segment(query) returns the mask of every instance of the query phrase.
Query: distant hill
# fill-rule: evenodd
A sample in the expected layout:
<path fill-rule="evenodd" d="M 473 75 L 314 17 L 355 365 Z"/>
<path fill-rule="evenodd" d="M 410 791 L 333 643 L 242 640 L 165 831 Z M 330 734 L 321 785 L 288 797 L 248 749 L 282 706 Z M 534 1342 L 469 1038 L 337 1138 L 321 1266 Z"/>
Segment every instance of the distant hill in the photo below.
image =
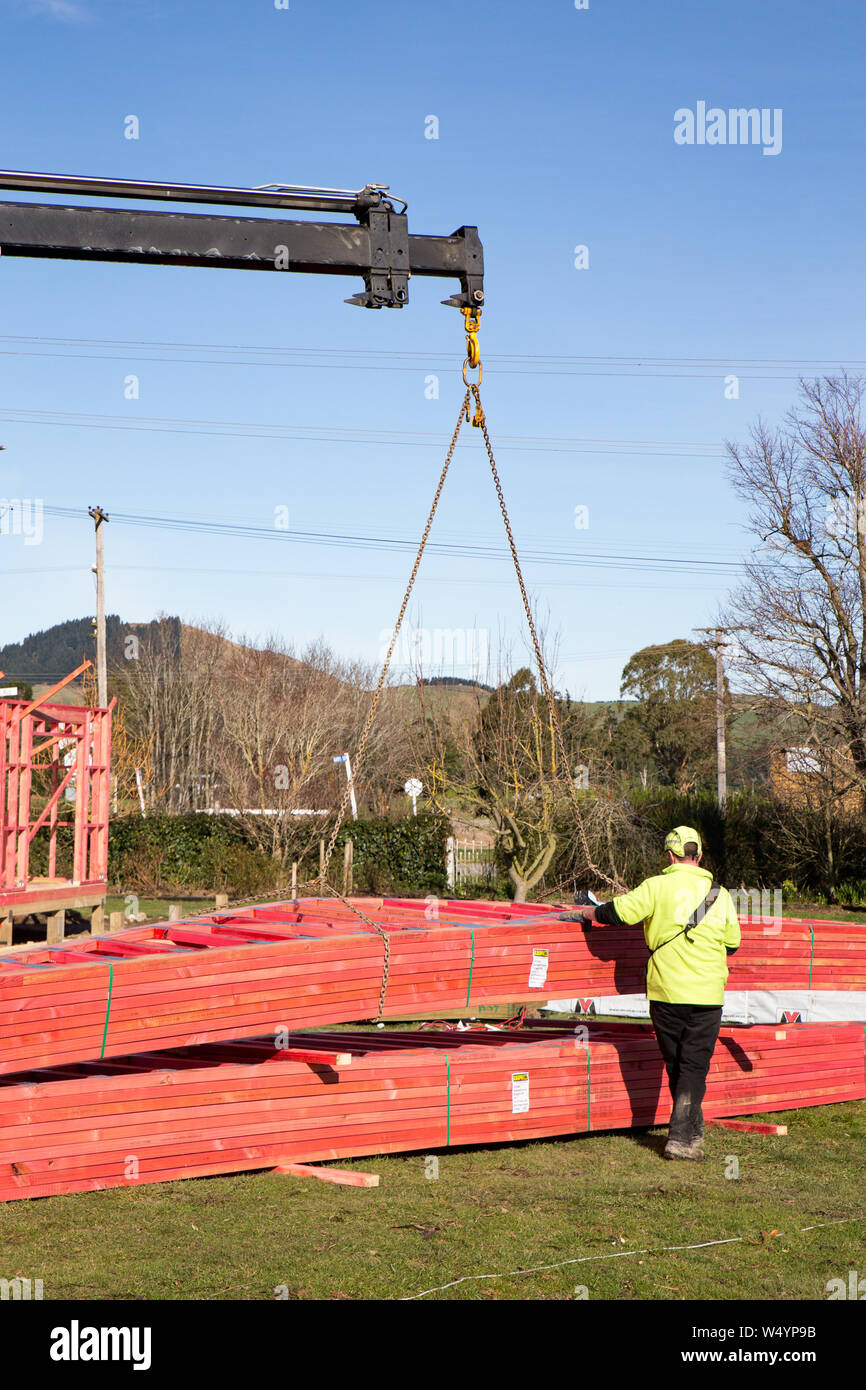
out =
<path fill-rule="evenodd" d="M 68 620 L 28 636 L 21 642 L 0 646 L 0 668 L 3 686 L 28 684 L 38 696 L 88 658 L 95 663 L 95 637 L 90 616 Z M 782 716 L 776 721 L 752 712 L 748 698 L 734 693 L 728 725 L 728 769 L 731 788 L 764 783 L 769 776 L 769 750 L 785 741 Z M 106 618 L 108 672 L 125 669 L 128 639 L 134 634 L 144 642 L 148 635 L 160 635 L 162 648 L 179 654 L 188 641 L 213 641 L 228 653 L 242 645 L 184 624 L 174 616 L 146 623 L 125 623 L 114 613 Z M 492 687 L 474 680 L 455 676 L 436 676 L 423 679 L 423 709 L 433 718 L 447 712 L 456 722 L 471 725 L 487 702 Z M 398 704 L 407 719 L 416 719 L 422 707 L 416 683 L 385 686 L 384 699 Z M 620 719 L 632 702 L 621 700 L 584 702 L 583 710 L 599 719 L 612 709 Z M 83 702 L 80 680 L 67 687 L 62 698 L 71 704 Z"/>
<path fill-rule="evenodd" d="M 472 679 L 453 676 L 440 676 L 434 677 L 422 678 L 422 684 L 426 686 L 449 686 L 475 690 L 479 689 L 490 692 L 494 690 L 493 686 Z"/>
<path fill-rule="evenodd" d="M 95 666 L 96 646 L 91 617 L 68 620 L 29 636 L 19 643 L 10 643 L 0 648 L 0 671 L 5 672 L 0 683 L 4 686 L 33 686 L 33 695 L 40 696 L 88 658 Z M 150 640 L 162 655 L 179 658 L 192 643 L 199 650 L 215 647 L 220 655 L 228 656 L 247 649 L 246 644 L 233 641 L 227 637 L 184 623 L 175 615 L 145 623 L 125 622 L 116 613 L 106 616 L 107 663 L 109 678 L 127 670 L 130 656 L 130 638 L 137 637 L 142 646 Z M 78 705 L 84 701 L 82 677 L 64 688 L 62 701 Z M 286 655 L 283 659 L 291 665 L 303 665 L 296 657 Z M 84 678 L 93 678 L 92 670 Z"/>
<path fill-rule="evenodd" d="M 24 682 L 31 684 L 38 690 L 51 686 L 77 667 L 85 658 L 95 662 L 96 646 L 91 616 L 68 620 L 28 636 L 21 643 L 10 643 L 0 648 L 0 669 L 4 672 L 3 683 L 9 685 Z M 142 637 L 149 631 L 168 624 L 174 628 L 174 639 L 179 648 L 181 625 L 179 619 L 173 617 L 150 623 L 124 623 L 117 614 L 106 616 L 106 645 L 109 670 L 121 665 L 124 658 L 124 642 L 132 633 Z M 77 688 L 77 683 L 70 688 L 70 693 Z"/>

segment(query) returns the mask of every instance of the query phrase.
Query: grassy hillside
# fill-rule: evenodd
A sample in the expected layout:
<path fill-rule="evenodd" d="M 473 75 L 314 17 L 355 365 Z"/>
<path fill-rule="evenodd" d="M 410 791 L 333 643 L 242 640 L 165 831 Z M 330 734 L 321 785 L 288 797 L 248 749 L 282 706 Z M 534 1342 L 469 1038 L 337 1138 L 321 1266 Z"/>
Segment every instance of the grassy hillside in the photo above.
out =
<path fill-rule="evenodd" d="M 40 693 L 67 675 L 86 659 L 96 662 L 96 645 L 92 617 L 71 619 L 27 636 L 22 642 L 8 643 L 0 648 L 0 668 L 4 673 L 4 684 L 31 683 L 36 693 Z M 106 616 L 106 643 L 109 670 L 124 661 L 126 639 L 132 634 L 145 641 L 148 633 L 162 627 L 170 627 L 175 641 L 180 642 L 181 625 L 179 619 L 171 617 L 152 623 L 131 623 L 122 621 L 117 614 Z M 65 698 L 73 704 L 76 693 L 80 697 L 80 683 L 76 682 L 65 692 Z"/>

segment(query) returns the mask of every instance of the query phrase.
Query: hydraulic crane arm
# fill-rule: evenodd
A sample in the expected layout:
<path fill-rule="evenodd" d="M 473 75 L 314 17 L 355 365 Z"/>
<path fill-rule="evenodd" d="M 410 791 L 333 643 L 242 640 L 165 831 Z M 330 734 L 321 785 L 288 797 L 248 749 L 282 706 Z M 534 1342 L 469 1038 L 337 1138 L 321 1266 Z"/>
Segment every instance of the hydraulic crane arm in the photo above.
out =
<path fill-rule="evenodd" d="M 451 237 L 409 234 L 405 203 L 388 197 L 384 185 L 369 185 L 360 191 L 316 189 L 274 185 L 253 189 L 157 183 L 0 171 L 0 188 L 30 193 L 82 194 L 103 199 L 126 198 L 178 203 L 203 203 L 266 208 L 272 213 L 285 209 L 347 213 L 354 222 L 319 222 L 196 212 L 162 212 L 98 206 L 0 202 L 0 255 L 315 273 L 363 277 L 365 289 L 345 301 L 370 308 L 401 307 L 407 303 L 410 275 L 458 279 L 460 290 L 442 303 L 475 311 L 483 307 L 483 253 L 476 227 L 460 227 Z"/>

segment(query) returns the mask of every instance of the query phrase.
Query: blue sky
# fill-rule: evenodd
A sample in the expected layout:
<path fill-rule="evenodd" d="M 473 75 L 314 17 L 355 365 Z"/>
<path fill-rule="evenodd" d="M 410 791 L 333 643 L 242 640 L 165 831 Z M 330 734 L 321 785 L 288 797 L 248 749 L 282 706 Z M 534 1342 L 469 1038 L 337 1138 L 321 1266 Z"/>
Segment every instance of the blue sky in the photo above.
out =
<path fill-rule="evenodd" d="M 862 358 L 862 12 L 852 4 L 748 3 L 702 6 L 561 0 L 418 4 L 308 0 L 186 0 L 181 6 L 149 0 L 3 0 L 0 164 L 5 168 L 248 186 L 277 181 L 351 188 L 379 180 L 409 202 L 409 232 L 444 233 L 476 223 L 485 246 L 487 303 L 481 331 L 486 409 L 519 544 L 532 554 L 526 577 L 560 653 L 557 682 L 579 697 L 613 698 L 629 654 L 711 623 L 747 549 L 742 510 L 725 476 L 723 440 L 743 439 L 758 414 L 775 423 L 795 400 L 797 375 L 857 366 Z M 237 636 L 276 633 L 301 645 L 322 633 L 338 652 L 375 661 L 400 601 L 410 558 L 394 551 L 299 544 L 291 530 L 406 539 L 418 537 L 461 398 L 462 319 L 439 303 L 451 284 L 416 278 L 406 310 L 372 313 L 343 304 L 360 284 L 335 278 L 0 259 L 0 496 L 81 509 L 81 521 L 45 517 L 42 544 L 0 535 L 3 642 L 93 609 L 92 528 L 85 508 L 272 528 L 275 507 L 288 507 L 291 529 L 260 540 L 108 523 L 108 609 L 133 622 L 176 611 L 187 620 L 222 619 Z M 476 629 L 522 653 L 521 601 L 505 560 L 430 555 L 423 566 L 410 622 L 433 633 Z M 466 545 L 502 546 L 501 525 L 477 430 L 465 433 L 433 537 Z M 782 110 L 782 151 L 766 156 L 759 145 L 676 145 L 674 112 L 698 105 Z M 665 556 L 694 562 L 682 573 L 664 569 Z M 139 139 L 123 138 L 127 116 L 139 117 Z M 725 399 L 727 375 L 739 376 L 739 399 Z M 431 371 L 440 376 L 438 400 L 424 395 Z M 127 376 L 139 377 L 139 399 L 124 398 Z M 589 268 L 575 268 L 575 246 L 588 246 Z M 575 529 L 575 507 L 588 507 L 589 527 Z M 439 139 L 425 139 L 427 116 L 438 117 Z"/>

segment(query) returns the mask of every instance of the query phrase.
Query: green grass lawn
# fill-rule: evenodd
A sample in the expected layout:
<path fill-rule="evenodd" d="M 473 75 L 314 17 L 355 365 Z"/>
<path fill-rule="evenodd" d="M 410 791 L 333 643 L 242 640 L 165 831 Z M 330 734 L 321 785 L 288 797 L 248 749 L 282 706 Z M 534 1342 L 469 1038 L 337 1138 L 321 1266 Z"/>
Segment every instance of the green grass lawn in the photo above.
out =
<path fill-rule="evenodd" d="M 173 905 L 179 906 L 183 916 L 199 913 L 213 911 L 215 903 L 214 896 L 210 896 L 162 898 L 136 897 L 137 911 L 147 914 L 151 922 L 167 920 L 169 907 Z M 109 914 L 113 912 L 125 912 L 130 905 L 128 897 L 118 896 L 108 896 L 106 900 L 105 911 L 107 924 Z"/>
<path fill-rule="evenodd" d="M 507 1277 L 471 1280 L 429 1297 L 443 1299 L 571 1299 L 583 1285 L 589 1299 L 825 1299 L 827 1280 L 866 1270 L 866 1206 L 862 1162 L 866 1132 L 866 1103 L 856 1102 L 771 1116 L 790 1126 L 787 1138 L 708 1130 L 704 1164 L 667 1163 L 659 1157 L 664 1131 L 604 1134 L 483 1149 L 438 1151 L 439 1179 L 427 1179 L 424 1155 L 367 1158 L 337 1165 L 381 1174 L 380 1188 L 364 1190 L 263 1173 L 17 1202 L 0 1207 L 4 1275 L 43 1278 L 45 1299 L 268 1300 L 283 1286 L 291 1299 L 397 1299 L 465 1277 L 491 1273 Z M 694 1245 L 733 1237 L 738 1243 L 666 1252 L 660 1247 Z M 739 1163 L 739 1178 L 727 1178 L 733 1156 Z M 530 1273 L 508 1273 L 541 1265 L 559 1266 Z"/>

